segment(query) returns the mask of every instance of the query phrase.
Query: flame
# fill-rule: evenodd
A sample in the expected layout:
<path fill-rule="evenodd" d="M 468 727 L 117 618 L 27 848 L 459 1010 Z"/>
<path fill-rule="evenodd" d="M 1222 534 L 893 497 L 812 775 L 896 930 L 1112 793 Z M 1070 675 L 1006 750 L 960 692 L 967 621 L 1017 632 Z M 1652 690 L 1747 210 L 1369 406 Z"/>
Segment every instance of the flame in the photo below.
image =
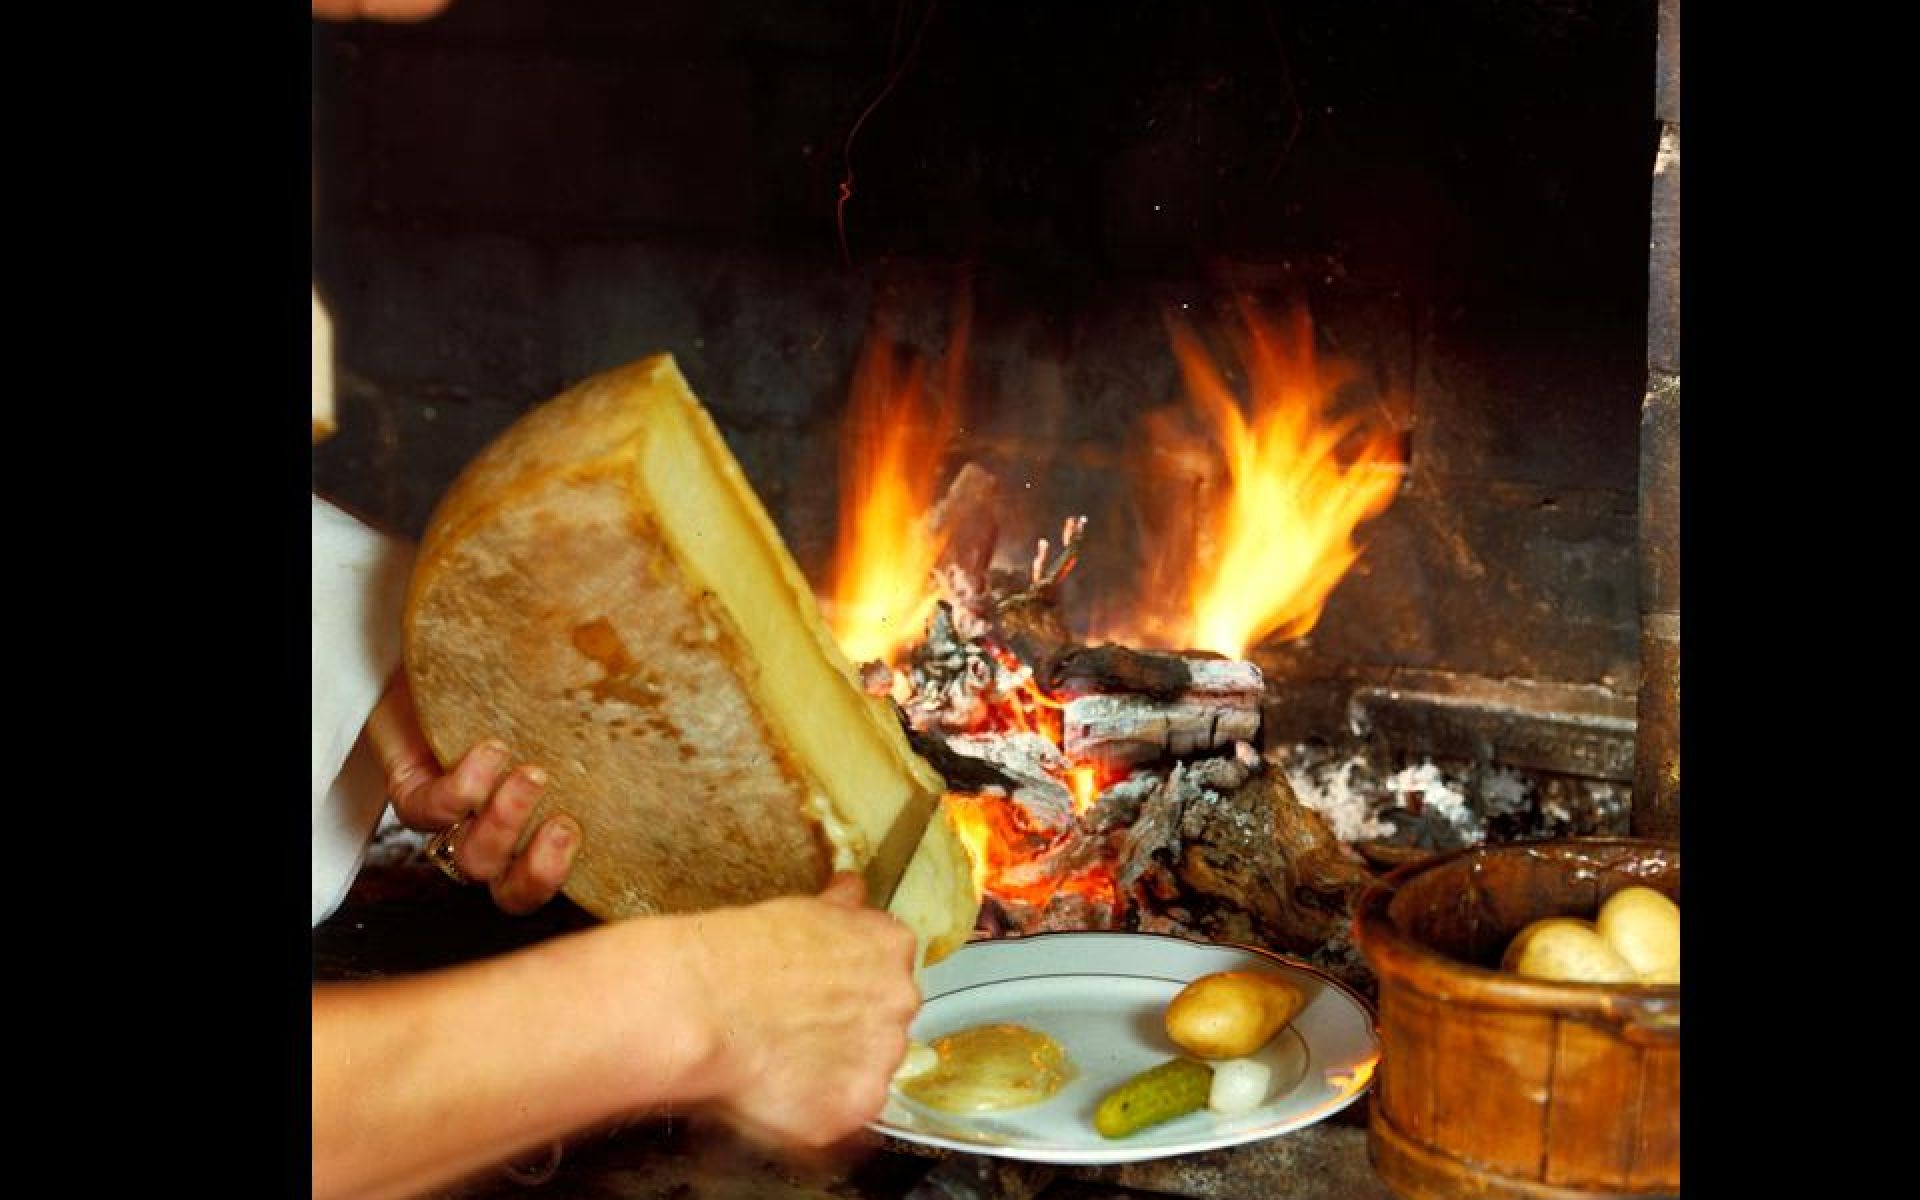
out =
<path fill-rule="evenodd" d="M 1190 403 L 1205 429 L 1206 447 L 1191 447 L 1175 471 L 1188 475 L 1185 489 L 1165 478 L 1155 481 L 1156 502 L 1182 509 L 1187 537 L 1161 535 L 1161 561 L 1148 571 L 1149 588 L 1166 596 L 1185 596 L 1186 612 L 1174 620 L 1149 621 L 1149 640 L 1241 658 L 1263 639 L 1300 637 L 1313 629 L 1331 592 L 1360 555 L 1352 536 L 1357 526 L 1390 506 L 1404 472 L 1403 440 L 1386 422 L 1333 414 L 1330 401 L 1356 375 L 1351 366 L 1317 356 L 1309 314 L 1297 308 L 1283 321 L 1269 321 L 1243 302 L 1241 353 L 1251 404 L 1244 409 L 1199 338 L 1183 324 L 1169 320 L 1170 333 Z M 1224 495 L 1210 497 L 1208 477 L 1224 468 Z M 1177 456 L 1159 433 L 1145 440 Z M 1169 573 L 1185 577 L 1186 587 L 1170 586 Z"/>
<path fill-rule="evenodd" d="M 1003 671 L 1017 682 L 999 694 L 997 703 L 991 706 L 983 721 L 975 730 L 1014 731 L 1041 735 L 1059 747 L 1063 742 L 1063 704 L 1047 695 L 1034 679 L 1031 670 L 1012 652 L 996 642 L 988 641 L 982 645 Z"/>
<path fill-rule="evenodd" d="M 1334 397 L 1355 377 L 1349 366 L 1317 357 L 1310 318 L 1303 309 L 1270 323 L 1244 303 L 1240 353 L 1249 399 L 1244 407 L 1194 332 L 1170 321 L 1170 333 L 1192 412 L 1204 436 L 1176 438 L 1170 423 L 1141 439 L 1175 471 L 1149 484 L 1153 514 L 1169 522 L 1142 577 L 1144 595 L 1164 598 L 1175 612 L 1136 606 L 1133 631 L 1108 634 L 1109 640 L 1218 652 L 1239 659 L 1264 638 L 1301 636 L 1313 628 L 1331 592 L 1359 556 L 1354 530 L 1390 505 L 1405 470 L 1404 443 L 1389 422 L 1333 412 Z M 902 354 L 883 336 L 869 339 L 855 373 L 841 456 L 840 516 L 827 612 L 842 647 L 853 661 L 898 664 L 902 651 L 920 641 L 939 592 L 933 577 L 946 543 L 933 522 L 939 467 L 957 427 L 961 373 L 970 321 L 964 307 L 957 313 L 944 388 L 932 396 L 924 364 Z M 1063 892 L 1118 911 L 1119 887 L 1110 864 L 1071 865 L 1072 838 L 1028 825 L 1025 810 L 996 796 L 950 793 L 944 803 L 970 859 L 978 893 L 1041 910 Z M 1038 686 L 1031 669 L 1003 645 L 983 640 L 999 672 L 980 712 L 963 714 L 974 730 L 1033 732 L 1061 746 L 1063 705 Z M 1107 782 L 1096 764 L 1081 763 L 1063 772 L 1076 817 L 1086 814 Z M 1072 567 L 1079 528 L 1069 521 L 1056 576 Z M 905 673 L 896 671 L 887 681 L 901 704 L 912 694 Z M 1372 1074 L 1372 1063 L 1335 1086 L 1364 1088 Z M 1037 582 L 1047 566 L 1044 542 L 1033 568 Z"/>
<path fill-rule="evenodd" d="M 938 596 L 930 578 L 947 541 L 929 522 L 940 465 L 957 426 L 959 384 L 968 326 L 962 311 L 947 359 L 948 385 L 938 398 L 929 398 L 924 363 L 906 362 L 887 337 L 877 334 L 869 339 L 855 373 L 840 455 L 840 508 L 829 601 L 824 605 L 841 647 L 854 662 L 893 661 L 902 648 L 920 638 Z"/>
<path fill-rule="evenodd" d="M 1070 836 L 1029 826 L 1023 809 L 996 794 L 948 793 L 945 801 L 951 820 L 970 858 L 977 893 L 1041 910 L 1059 893 L 1077 894 L 1114 912 L 1119 906 L 1119 889 L 1109 865 L 1102 863 L 1070 867 L 1053 859 L 1069 846 Z M 1016 682 L 991 695 L 977 729 L 1036 734 L 1060 746 L 1064 705 L 1046 693 L 1012 652 L 990 640 L 981 644 Z M 1097 765 L 1080 763 L 1067 769 L 1063 782 L 1071 793 L 1073 813 L 1078 817 L 1090 808 L 1104 783 Z"/>
<path fill-rule="evenodd" d="M 1046 835 L 1027 826 L 1018 807 L 998 796 L 967 793 L 948 793 L 945 799 L 954 828 L 971 857 L 976 890 L 981 894 L 1042 909 L 1060 892 L 1083 895 L 1095 904 L 1117 905 L 1117 882 L 1106 864 L 1097 864 L 1073 871 L 1050 870 L 1045 857 L 1050 844 Z"/>
<path fill-rule="evenodd" d="M 1069 788 L 1073 795 L 1073 810 L 1076 816 L 1085 814 L 1099 793 L 1098 770 L 1093 764 L 1081 764 L 1071 768 L 1069 772 Z"/>

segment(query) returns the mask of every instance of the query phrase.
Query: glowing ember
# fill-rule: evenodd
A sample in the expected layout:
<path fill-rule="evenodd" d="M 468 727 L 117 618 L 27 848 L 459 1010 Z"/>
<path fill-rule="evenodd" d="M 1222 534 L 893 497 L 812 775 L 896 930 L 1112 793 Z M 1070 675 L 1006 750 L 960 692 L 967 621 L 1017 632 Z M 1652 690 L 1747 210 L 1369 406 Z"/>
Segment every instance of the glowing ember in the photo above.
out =
<path fill-rule="evenodd" d="M 1063 746 L 1064 704 L 1041 688 L 1034 670 L 1003 642 L 984 567 L 943 560 L 945 537 L 931 521 L 947 444 L 955 433 L 968 322 L 959 312 L 943 388 L 929 388 L 926 370 L 881 339 L 870 340 L 856 371 L 842 451 L 841 510 L 828 612 L 842 647 L 855 662 L 889 664 L 865 678 L 872 691 L 891 693 L 914 730 L 955 739 L 991 736 L 1019 750 L 998 763 L 1006 779 L 1026 778 L 1013 795 L 950 793 L 945 802 L 970 856 L 977 890 L 1015 910 L 1076 912 L 1122 912 L 1105 833 L 1065 817 L 1089 817 L 1103 791 L 1126 772 L 1051 752 Z M 1310 631 L 1332 590 L 1356 560 L 1355 529 L 1390 505 L 1404 470 L 1403 442 L 1388 423 L 1335 412 L 1335 398 L 1354 372 L 1316 355 L 1311 324 L 1304 310 L 1271 324 L 1243 305 L 1245 329 L 1238 345 L 1249 395 L 1244 406 L 1193 331 L 1174 323 L 1170 331 L 1198 434 L 1164 437 L 1151 427 L 1141 441 L 1173 468 L 1148 482 L 1141 507 L 1166 521 L 1141 578 L 1143 594 L 1164 601 L 1163 612 L 1140 603 L 1124 632 L 1108 631 L 1108 640 L 1244 658 L 1254 643 Z M 1029 571 L 1033 596 L 1058 584 L 1077 563 L 1085 519 L 1073 516 L 1062 527 L 1059 550 L 1041 541 Z M 1366 1073 L 1338 1085 L 1365 1087 Z"/>
<path fill-rule="evenodd" d="M 1084 764 L 1073 767 L 1069 772 L 1069 786 L 1074 798 L 1073 804 L 1076 816 L 1086 813 L 1099 793 L 1098 773 L 1095 766 Z"/>
<path fill-rule="evenodd" d="M 840 453 L 840 509 L 830 600 L 824 605 L 841 647 L 854 662 L 893 661 L 899 649 L 921 638 L 937 595 L 929 579 L 946 540 L 931 529 L 926 518 L 933 505 L 941 462 L 957 424 L 958 388 L 968 328 L 963 313 L 947 358 L 948 385 L 939 397 L 930 397 L 922 363 L 905 364 L 885 338 L 871 338 L 855 373 Z"/>
<path fill-rule="evenodd" d="M 1175 322 L 1169 327 L 1190 402 L 1204 422 L 1210 453 L 1224 461 L 1225 494 L 1213 499 L 1165 478 L 1156 483 L 1156 502 L 1190 507 L 1183 520 L 1192 537 L 1164 539 L 1157 549 L 1162 558 L 1148 574 L 1164 590 L 1170 569 L 1187 577 L 1185 627 L 1161 620 L 1158 643 L 1244 658 L 1250 648 L 1269 637 L 1296 638 L 1312 630 L 1330 593 L 1361 553 L 1351 538 L 1356 527 L 1390 505 L 1405 470 L 1401 439 L 1381 422 L 1333 414 L 1330 402 L 1355 371 L 1316 354 L 1309 315 L 1297 309 L 1283 322 L 1269 322 L 1243 304 L 1245 332 L 1240 349 L 1251 401 L 1244 409 L 1194 332 Z M 1181 558 L 1185 569 L 1168 567 Z"/>
<path fill-rule="evenodd" d="M 1059 893 L 1077 894 L 1095 903 L 1112 907 L 1117 903 L 1118 887 L 1108 866 L 1099 864 L 1070 871 L 1053 870 L 1046 861 L 1049 839 L 1026 825 L 1017 806 L 993 795 L 950 793 L 944 798 L 956 829 L 973 861 L 975 885 L 981 894 L 1042 910 Z"/>
<path fill-rule="evenodd" d="M 989 641 L 985 647 L 1013 685 L 998 695 L 999 702 L 990 707 L 985 720 L 978 728 L 988 730 L 1008 730 L 1039 734 L 1058 746 L 1062 743 L 1062 704 L 1047 695 L 1032 679 L 1032 669 L 1003 647 Z"/>

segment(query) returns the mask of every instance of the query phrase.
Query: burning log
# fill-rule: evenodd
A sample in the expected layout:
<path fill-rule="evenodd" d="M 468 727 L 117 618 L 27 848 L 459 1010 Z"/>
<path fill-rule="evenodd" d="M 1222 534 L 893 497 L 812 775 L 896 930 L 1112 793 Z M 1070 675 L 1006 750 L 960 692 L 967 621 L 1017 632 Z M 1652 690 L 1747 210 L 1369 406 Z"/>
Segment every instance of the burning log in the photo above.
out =
<path fill-rule="evenodd" d="M 1011 929 L 1022 935 L 1052 932 L 1067 932 L 1091 930 L 1111 930 L 1119 927 L 1115 898 L 1088 895 L 1079 891 L 1060 890 L 1052 894 L 1043 906 L 1036 906 L 1014 898 L 990 898 L 989 903 L 1000 911 L 998 919 L 1003 927 Z"/>
<path fill-rule="evenodd" d="M 1240 661 L 1143 653 L 1119 647 L 1103 647 L 1067 656 L 1053 670 L 1056 687 L 1069 696 L 1063 712 L 1063 748 L 1070 758 L 1115 770 L 1161 759 L 1200 756 L 1258 739 L 1265 680 L 1255 664 Z"/>
<path fill-rule="evenodd" d="M 1265 678 L 1254 664 L 1210 654 L 1145 651 L 1115 644 L 1084 646 L 1072 640 L 1059 616 L 1059 586 L 1076 562 L 1085 522 L 1066 521 L 1057 548 L 1042 540 L 1026 572 L 990 568 L 1000 487 L 990 474 L 970 464 L 956 478 L 932 519 L 947 541 L 936 575 L 940 598 L 906 674 L 869 682 L 899 699 L 914 746 L 938 768 L 955 794 L 948 800 L 977 819 L 989 883 L 983 923 L 990 932 L 1133 928 L 1233 938 L 1307 955 L 1343 938 L 1351 897 L 1370 876 L 1252 748 L 1260 734 Z M 1116 781 L 1095 794 L 1089 785 L 1100 777 Z"/>
<path fill-rule="evenodd" d="M 1081 822 L 1091 832 L 1103 832 L 1130 827 L 1138 818 L 1145 803 L 1163 786 L 1164 777 L 1152 771 L 1140 770 L 1100 793 L 1082 815 Z"/>
<path fill-rule="evenodd" d="M 1095 763 L 1110 771 L 1166 758 L 1186 758 L 1228 748 L 1258 737 L 1261 715 L 1257 697 L 1238 699 L 1195 698 L 1163 703 L 1139 695 L 1088 696 L 1067 703 L 1063 716 L 1064 749 L 1075 761 Z"/>
<path fill-rule="evenodd" d="M 987 636 L 992 630 L 994 599 L 992 592 L 992 560 L 999 533 L 998 507 L 1001 493 L 996 476 L 969 462 L 958 472 L 941 501 L 928 518 L 929 527 L 944 546 L 932 573 L 937 591 L 955 636 L 970 642 Z"/>
<path fill-rule="evenodd" d="M 908 683 L 910 694 L 901 705 L 911 727 L 922 732 L 958 733 L 984 726 L 990 718 L 994 699 L 1010 687 L 1007 673 L 983 645 L 960 628 L 969 621 L 965 612 L 944 601 L 937 603 L 924 640 L 914 651 Z"/>
<path fill-rule="evenodd" d="M 1362 860 L 1334 837 L 1323 819 L 1300 802 L 1280 771 L 1253 768 L 1245 758 L 1215 758 L 1177 765 L 1159 788 L 1146 797 L 1119 841 L 1116 877 L 1145 910 L 1171 911 L 1176 904 L 1201 911 L 1195 919 L 1210 936 L 1265 945 L 1310 958 L 1363 987 L 1365 967 L 1351 951 L 1348 933 L 1354 900 L 1372 878 Z"/>
<path fill-rule="evenodd" d="M 1008 648 L 1022 661 L 1028 663 L 1043 663 L 1077 644 L 1061 612 L 1057 592 L 1041 593 L 1017 592 L 1013 602 L 1000 604 L 996 610 L 995 623 L 1000 637 Z M 1003 573 L 995 572 L 997 578 L 1003 577 Z"/>
<path fill-rule="evenodd" d="M 1048 825 L 1049 814 L 1036 811 L 1032 794 L 950 793 L 946 800 L 950 814 L 978 854 L 988 876 L 981 923 L 991 932 L 1033 933 L 1056 929 L 1117 929 L 1124 910 L 1110 871 L 1121 832 L 1088 829 L 1067 810 Z"/>
<path fill-rule="evenodd" d="M 946 737 L 924 732 L 907 725 L 906 730 L 911 747 L 940 774 L 949 791 L 968 793 L 998 792 L 1009 793 L 1019 788 L 1019 782 L 988 760 L 959 753 L 950 748 Z"/>
<path fill-rule="evenodd" d="M 1237 696 L 1250 692 L 1257 697 L 1264 689 L 1264 677 L 1254 663 L 1203 655 L 1183 655 L 1139 650 L 1110 643 L 1095 647 L 1078 647 L 1055 658 L 1043 674 L 1049 692 L 1069 699 L 1096 694 L 1126 693 L 1143 695 L 1156 700 L 1169 701 L 1193 694 Z"/>
<path fill-rule="evenodd" d="M 943 497 L 928 518 L 930 527 L 945 543 L 938 567 L 958 570 L 984 595 L 999 534 L 998 507 L 1002 493 L 997 478 L 976 464 L 967 462 L 956 474 Z"/>
<path fill-rule="evenodd" d="M 1060 544 L 1056 551 L 1045 538 L 1039 541 L 1028 572 L 1023 577 L 1007 571 L 992 572 L 994 621 L 1005 644 L 1026 664 L 1044 664 L 1077 644 L 1060 612 L 1061 584 L 1077 564 L 1086 525 L 1086 517 L 1070 517 L 1063 523 Z"/>
<path fill-rule="evenodd" d="M 1213 759 L 1179 764 L 1139 801 L 1125 828 L 1118 854 L 1118 881 L 1124 886 L 1141 888 L 1165 900 L 1179 896 L 1178 881 L 1170 876 L 1170 868 L 1179 858 L 1188 808 L 1220 802 L 1219 790 L 1233 790 L 1246 781 L 1251 768 L 1237 757 L 1233 759 Z M 1112 791 L 1137 790 L 1140 784 L 1155 777 L 1143 771 Z"/>
<path fill-rule="evenodd" d="M 946 739 L 947 747 L 957 756 L 986 763 L 1013 783 L 1008 800 L 1021 808 L 1030 828 L 1052 835 L 1063 833 L 1074 823 L 1073 795 L 1059 779 L 1071 765 L 1051 741 L 1040 734 L 1027 732 L 957 735 Z"/>
<path fill-rule="evenodd" d="M 1356 899 L 1372 878 L 1362 859 L 1334 836 L 1323 818 L 1300 802 L 1282 773 L 1267 769 L 1209 805 L 1188 805 L 1182 815 L 1180 856 L 1174 872 L 1187 891 L 1248 915 L 1261 939 L 1275 948 L 1312 958 L 1336 969 L 1355 967 L 1348 935 Z"/>

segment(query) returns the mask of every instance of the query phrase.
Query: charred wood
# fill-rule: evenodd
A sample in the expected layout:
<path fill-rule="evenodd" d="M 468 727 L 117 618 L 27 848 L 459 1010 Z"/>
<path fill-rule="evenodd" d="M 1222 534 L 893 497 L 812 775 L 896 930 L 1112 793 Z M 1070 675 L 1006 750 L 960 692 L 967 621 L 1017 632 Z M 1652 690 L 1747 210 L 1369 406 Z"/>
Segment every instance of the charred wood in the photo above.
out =
<path fill-rule="evenodd" d="M 984 763 L 1012 782 L 1006 802 L 1018 805 L 1031 828 L 1050 834 L 1064 832 L 1074 821 L 1072 794 L 1057 776 L 1064 774 L 1070 765 L 1051 741 L 1039 734 L 1024 732 L 952 735 L 945 740 L 953 755 Z"/>
<path fill-rule="evenodd" d="M 1022 592 L 1010 601 L 997 603 L 994 621 L 1000 640 L 1024 663 L 1043 664 L 1078 645 L 1061 611 L 1057 594 Z M 1020 577 L 996 570 L 996 595 L 1000 587 L 1018 584 Z"/>
<path fill-rule="evenodd" d="M 1082 824 L 1091 831 L 1101 832 L 1124 828 L 1132 825 L 1139 817 L 1143 804 L 1161 789 L 1164 777 L 1152 771 L 1138 770 L 1126 779 L 1112 785 L 1100 793 L 1081 817 Z"/>
<path fill-rule="evenodd" d="M 1182 766 L 1177 768 L 1142 798 L 1130 823 L 1124 828 L 1117 854 L 1116 877 L 1120 885 L 1156 902 L 1173 899 L 1180 893 L 1177 883 L 1170 875 L 1171 865 L 1178 859 L 1181 819 L 1187 803 L 1204 800 L 1204 791 L 1187 783 Z"/>
<path fill-rule="evenodd" d="M 951 748 L 948 738 L 914 729 L 909 723 L 906 728 L 910 746 L 940 774 L 951 792 L 985 792 L 995 789 L 1010 793 L 1020 786 L 1018 781 L 987 759 L 960 753 Z"/>
<path fill-rule="evenodd" d="M 1092 647 L 1075 647 L 1049 661 L 1041 674 L 1044 685 L 1054 695 L 1070 698 L 1103 693 L 1131 693 L 1169 702 L 1194 693 L 1238 695 L 1249 692 L 1257 700 L 1264 688 L 1264 677 L 1254 663 L 1215 657 L 1144 651 L 1110 643 Z"/>
<path fill-rule="evenodd" d="M 1076 891 L 1055 891 L 1043 905 L 1030 904 L 1018 899 L 1003 899 L 1000 903 L 1005 921 L 1020 934 L 1116 929 L 1121 926 L 1121 916 L 1111 901 L 1093 898 Z"/>
<path fill-rule="evenodd" d="M 1119 692 L 1138 694 L 1158 700 L 1174 700 L 1190 690 L 1192 673 L 1186 660 L 1176 655 L 1138 651 L 1121 645 L 1109 643 L 1098 646 L 1075 648 L 1047 665 L 1046 685 L 1052 694 L 1068 699 L 1091 694 Z"/>
<path fill-rule="evenodd" d="M 990 893 L 983 895 L 972 940 L 983 940 L 1005 936 L 1018 935 L 1022 931 L 1005 910 L 999 897 Z"/>
<path fill-rule="evenodd" d="M 1261 721 L 1260 693 L 1195 694 L 1165 702 L 1141 694 L 1087 695 L 1068 701 L 1063 710 L 1063 749 L 1076 761 L 1097 763 L 1112 770 L 1168 758 L 1184 758 L 1232 748 L 1236 743 L 1257 741 Z"/>
<path fill-rule="evenodd" d="M 936 536 L 944 539 L 944 547 L 937 566 L 953 568 L 971 580 L 984 597 L 988 589 L 990 569 L 999 534 L 999 509 L 1001 489 L 996 477 L 976 464 L 968 462 L 959 470 L 929 517 L 929 524 Z"/>
<path fill-rule="evenodd" d="M 1319 961 L 1351 979 L 1356 960 L 1347 936 L 1356 899 L 1373 878 L 1359 856 L 1335 838 L 1323 818 L 1300 802 L 1281 772 L 1267 770 L 1209 804 L 1187 804 L 1182 811 L 1179 858 L 1174 871 L 1185 891 L 1247 914 L 1262 941 L 1270 947 Z"/>
<path fill-rule="evenodd" d="M 1200 759 L 1187 764 L 1185 771 L 1186 778 L 1197 787 L 1225 791 L 1235 789 L 1243 785 L 1261 765 L 1258 755 L 1246 741 L 1235 744 L 1235 753 L 1231 756 Z"/>
<path fill-rule="evenodd" d="M 912 653 L 910 680 L 912 694 L 901 706 L 910 726 L 921 731 L 961 732 L 982 726 L 989 718 L 991 705 L 1000 688 L 1002 671 L 981 644 L 959 627 L 967 617 L 945 600 L 937 603 L 924 641 Z"/>
<path fill-rule="evenodd" d="M 1116 878 L 1138 908 L 1136 928 L 1171 927 L 1217 939 L 1264 946 L 1311 960 L 1363 991 L 1372 988 L 1372 979 L 1348 937 L 1354 902 L 1372 877 L 1361 858 L 1334 837 L 1322 817 L 1300 803 L 1282 774 L 1270 769 L 1251 774 L 1243 757 L 1180 764 L 1140 802 L 1136 818 L 1121 834 L 1116 852 Z"/>

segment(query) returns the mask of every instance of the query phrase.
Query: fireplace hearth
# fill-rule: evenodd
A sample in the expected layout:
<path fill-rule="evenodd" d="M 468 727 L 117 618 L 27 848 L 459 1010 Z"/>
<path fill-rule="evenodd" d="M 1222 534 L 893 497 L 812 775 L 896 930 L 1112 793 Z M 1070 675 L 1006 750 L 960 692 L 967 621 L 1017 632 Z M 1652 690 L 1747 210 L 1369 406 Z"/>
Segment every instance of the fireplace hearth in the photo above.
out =
<path fill-rule="evenodd" d="M 1307 959 L 1367 993 L 1373 983 L 1348 935 L 1353 893 L 1388 869 L 1466 845 L 1588 834 L 1679 836 L 1679 0 L 1060 4 L 870 0 L 828 6 L 638 0 L 463 0 L 421 26 L 314 25 L 314 279 L 334 321 L 340 431 L 313 451 L 314 490 L 413 537 L 462 466 L 520 413 L 593 372 L 670 351 L 703 399 L 831 615 L 854 398 L 880 350 L 915 403 L 890 419 L 930 436 L 912 515 L 955 521 L 970 592 L 948 584 L 899 654 L 848 650 L 957 793 L 1018 802 L 1012 830 L 1042 862 L 982 909 L 981 938 L 1065 928 L 1127 928 L 1248 942 Z M 1201 645 L 1144 615 L 1168 594 L 1158 555 L 1212 545 L 1193 507 L 1223 489 L 1223 469 L 1167 424 L 1193 393 L 1177 330 L 1209 349 L 1226 390 L 1249 404 L 1252 368 L 1231 352 L 1248 313 L 1304 314 L 1314 354 L 1343 366 L 1337 407 L 1389 435 L 1392 478 L 1314 620 L 1228 648 Z M 782 1195 L 1387 1196 L 1366 1168 L 1364 1104 L 1333 1121 L 1269 1143 L 1160 1165 L 1040 1171 L 896 1144 L 860 1173 L 781 1177 Z M 419 951 L 472 957 L 585 921 L 570 905 L 512 925 L 409 860 L 404 842 L 315 937 L 316 979 L 397 972 Z M 670 1121 L 584 1141 L 560 1176 L 635 1197 L 674 1171 L 772 1179 L 703 1132 Z M 1271 843 L 1224 845 L 1208 808 L 1258 810 Z M 966 596 L 1027 597 L 984 639 Z M 980 711 L 945 721 L 934 689 L 970 687 Z M 1026 673 L 994 712 L 977 684 Z M 1175 869 L 1190 845 L 1208 872 Z"/>

